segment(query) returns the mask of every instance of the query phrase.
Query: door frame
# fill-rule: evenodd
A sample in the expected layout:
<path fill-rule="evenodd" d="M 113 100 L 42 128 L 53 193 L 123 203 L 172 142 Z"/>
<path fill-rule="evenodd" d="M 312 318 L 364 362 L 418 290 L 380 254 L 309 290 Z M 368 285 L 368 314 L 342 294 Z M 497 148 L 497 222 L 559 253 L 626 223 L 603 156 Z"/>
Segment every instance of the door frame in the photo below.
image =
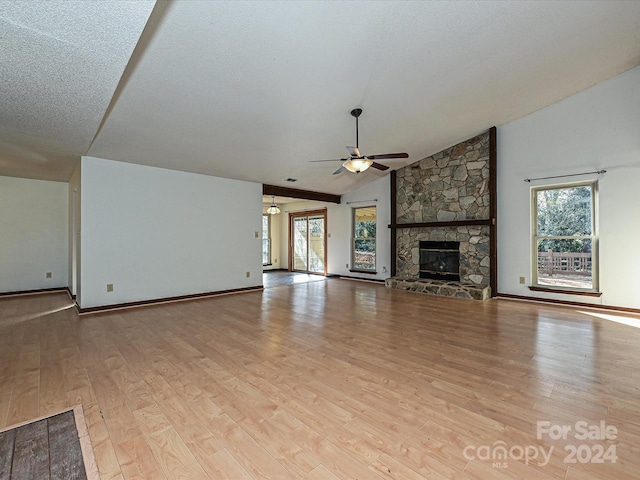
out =
<path fill-rule="evenodd" d="M 289 212 L 288 225 L 289 232 L 288 241 L 288 270 L 291 272 L 300 270 L 294 270 L 293 260 L 294 236 L 293 222 L 295 218 L 314 216 L 323 216 L 324 222 L 324 257 L 323 262 L 324 268 L 324 272 L 311 272 L 307 271 L 306 273 L 327 276 L 327 217 L 327 209 L 319 209 L 317 210 L 308 210 L 296 212 Z M 307 243 L 307 250 L 308 248 L 308 241 Z M 308 258 L 308 251 L 307 253 L 307 260 Z"/>

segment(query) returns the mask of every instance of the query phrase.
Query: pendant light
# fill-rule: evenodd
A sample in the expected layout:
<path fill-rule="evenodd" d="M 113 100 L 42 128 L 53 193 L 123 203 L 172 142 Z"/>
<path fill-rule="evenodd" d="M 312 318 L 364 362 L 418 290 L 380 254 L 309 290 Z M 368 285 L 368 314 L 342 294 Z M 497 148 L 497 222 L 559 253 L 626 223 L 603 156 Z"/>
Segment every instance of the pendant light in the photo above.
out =
<path fill-rule="evenodd" d="M 266 214 L 273 215 L 278 214 L 280 213 L 280 209 L 275 203 L 275 198 L 273 195 L 272 200 L 272 205 L 268 207 L 266 211 L 268 213 Z"/>

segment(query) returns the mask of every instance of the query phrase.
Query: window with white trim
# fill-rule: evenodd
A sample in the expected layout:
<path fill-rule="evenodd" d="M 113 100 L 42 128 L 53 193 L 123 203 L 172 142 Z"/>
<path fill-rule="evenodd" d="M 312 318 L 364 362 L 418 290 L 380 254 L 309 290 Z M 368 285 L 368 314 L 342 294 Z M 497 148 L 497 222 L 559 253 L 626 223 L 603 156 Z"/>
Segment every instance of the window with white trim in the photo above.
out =
<path fill-rule="evenodd" d="M 271 237 L 270 239 L 271 224 L 270 215 L 263 214 L 262 221 L 262 257 L 263 265 L 271 265 Z"/>
<path fill-rule="evenodd" d="M 376 269 L 376 206 L 371 206 L 367 207 L 353 208 L 353 231 L 352 254 L 352 270 L 375 273 Z"/>
<path fill-rule="evenodd" d="M 565 290 L 588 291 L 598 291 L 597 226 L 597 181 L 575 183 L 550 186 L 532 187 L 532 230 L 533 282 L 535 286 Z"/>

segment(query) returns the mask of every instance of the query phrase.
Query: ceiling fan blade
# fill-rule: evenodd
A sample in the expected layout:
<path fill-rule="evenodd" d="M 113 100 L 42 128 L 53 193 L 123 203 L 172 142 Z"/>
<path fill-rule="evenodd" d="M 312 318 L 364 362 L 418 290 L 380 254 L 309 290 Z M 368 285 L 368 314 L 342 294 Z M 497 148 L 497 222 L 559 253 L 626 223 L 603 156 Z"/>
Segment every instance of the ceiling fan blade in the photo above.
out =
<path fill-rule="evenodd" d="M 389 167 L 385 165 L 377 163 L 378 162 L 374 162 L 371 164 L 371 168 L 372 167 L 379 170 L 384 171 L 389 169 Z"/>
<path fill-rule="evenodd" d="M 404 153 L 377 154 L 379 155 L 367 155 L 367 158 L 372 160 L 381 159 L 385 159 L 404 158 L 408 158 L 409 156 L 408 154 L 403 152 Z"/>
<path fill-rule="evenodd" d="M 346 147 L 349 152 L 351 157 L 361 158 L 361 155 L 357 147 L 350 146 L 346 146 Z"/>
<path fill-rule="evenodd" d="M 342 165 L 341 167 L 334 172 L 333 173 L 332 175 L 336 175 L 341 173 L 346 170 Z"/>
<path fill-rule="evenodd" d="M 340 161 L 343 162 L 347 160 L 346 158 L 344 159 L 332 159 L 316 160 L 312 160 L 308 161 L 309 163 L 326 162 Z"/>

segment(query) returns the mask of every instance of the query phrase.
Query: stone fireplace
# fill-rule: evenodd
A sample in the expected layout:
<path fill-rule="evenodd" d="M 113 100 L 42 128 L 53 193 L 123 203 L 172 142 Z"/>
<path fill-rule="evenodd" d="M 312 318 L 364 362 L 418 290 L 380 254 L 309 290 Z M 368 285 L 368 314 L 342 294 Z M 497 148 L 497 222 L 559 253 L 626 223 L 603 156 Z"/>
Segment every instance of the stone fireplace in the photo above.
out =
<path fill-rule="evenodd" d="M 447 283 L 447 293 L 439 293 L 430 288 L 428 293 L 433 293 L 484 299 L 490 296 L 490 285 L 495 285 L 496 272 L 491 270 L 495 260 L 495 132 L 493 128 L 484 133 L 429 157 L 392 172 L 392 247 L 395 264 L 388 285 L 394 288 L 408 288 L 406 282 L 414 280 L 431 284 Z M 461 294 L 457 286 L 471 287 L 483 293 Z M 425 249 L 426 244 L 433 246 Z"/>
<path fill-rule="evenodd" d="M 489 227 L 483 226 L 461 226 L 459 227 L 445 227 L 411 228 L 401 230 L 397 235 L 397 241 L 396 276 L 420 278 L 420 241 L 445 242 L 457 242 L 459 246 L 459 281 L 482 285 L 490 285 L 490 260 Z"/>

